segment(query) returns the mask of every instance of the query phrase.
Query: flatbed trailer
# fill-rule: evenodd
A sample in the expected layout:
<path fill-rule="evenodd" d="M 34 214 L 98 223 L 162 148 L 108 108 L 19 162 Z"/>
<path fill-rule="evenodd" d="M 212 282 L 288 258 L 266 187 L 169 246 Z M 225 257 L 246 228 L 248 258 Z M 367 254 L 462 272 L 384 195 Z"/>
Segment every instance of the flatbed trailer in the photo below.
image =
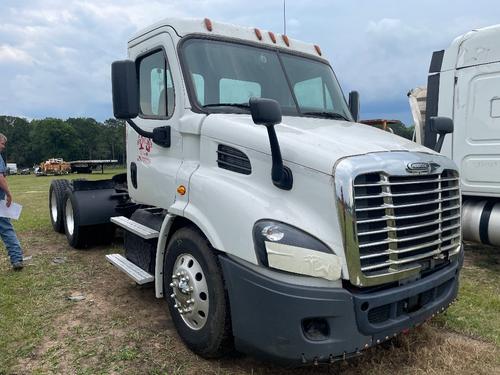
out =
<path fill-rule="evenodd" d="M 101 173 L 104 173 L 104 165 L 111 165 L 118 164 L 118 160 L 79 160 L 77 161 L 73 161 L 69 162 L 71 166 L 71 173 L 92 173 L 92 170 L 97 170 L 100 165 Z"/>

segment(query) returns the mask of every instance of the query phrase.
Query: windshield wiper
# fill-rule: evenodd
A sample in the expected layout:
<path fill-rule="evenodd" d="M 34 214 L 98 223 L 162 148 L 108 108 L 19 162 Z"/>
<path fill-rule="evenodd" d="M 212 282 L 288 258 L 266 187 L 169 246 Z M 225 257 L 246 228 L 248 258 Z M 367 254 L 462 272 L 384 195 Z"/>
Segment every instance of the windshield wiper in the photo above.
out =
<path fill-rule="evenodd" d="M 307 115 L 313 115 L 330 119 L 341 119 L 347 121 L 352 121 L 343 115 L 339 113 L 334 112 L 320 111 L 310 111 L 308 112 L 302 112 L 302 114 Z"/>
<path fill-rule="evenodd" d="M 202 106 L 203 108 L 208 107 L 222 107 L 226 106 L 233 107 L 248 109 L 249 109 L 249 104 L 247 103 L 210 103 L 212 104 L 207 104 Z"/>

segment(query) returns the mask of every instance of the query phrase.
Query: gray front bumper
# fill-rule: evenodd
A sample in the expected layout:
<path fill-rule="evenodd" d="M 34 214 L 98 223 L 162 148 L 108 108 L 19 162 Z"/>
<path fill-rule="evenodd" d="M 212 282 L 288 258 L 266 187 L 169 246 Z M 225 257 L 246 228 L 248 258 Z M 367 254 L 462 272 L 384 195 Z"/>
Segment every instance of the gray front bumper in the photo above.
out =
<path fill-rule="evenodd" d="M 409 284 L 369 293 L 353 293 L 341 288 L 324 288 L 295 285 L 276 280 L 255 271 L 225 256 L 219 256 L 229 296 L 233 333 L 237 350 L 258 357 L 289 365 L 297 365 L 316 362 L 328 362 L 358 354 L 362 350 L 420 324 L 448 306 L 456 297 L 458 289 L 458 278 L 461 262 L 456 261 L 427 277 Z M 308 339 L 303 330 L 303 320 L 312 318 L 322 318 L 329 324 L 329 335 L 320 341 Z"/>

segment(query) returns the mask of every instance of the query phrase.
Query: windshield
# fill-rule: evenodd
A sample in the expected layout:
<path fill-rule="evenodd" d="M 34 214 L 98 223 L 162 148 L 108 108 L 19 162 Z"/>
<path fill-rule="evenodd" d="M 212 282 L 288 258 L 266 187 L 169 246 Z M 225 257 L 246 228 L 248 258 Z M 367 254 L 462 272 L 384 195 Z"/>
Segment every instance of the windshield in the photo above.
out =
<path fill-rule="evenodd" d="M 197 106 L 212 112 L 244 112 L 250 97 L 260 97 L 274 99 L 280 104 L 283 115 L 315 115 L 325 117 L 352 119 L 338 83 L 329 65 L 315 60 L 273 50 L 241 44 L 205 39 L 189 39 L 183 45 L 183 55 L 187 69 L 191 78 Z"/>

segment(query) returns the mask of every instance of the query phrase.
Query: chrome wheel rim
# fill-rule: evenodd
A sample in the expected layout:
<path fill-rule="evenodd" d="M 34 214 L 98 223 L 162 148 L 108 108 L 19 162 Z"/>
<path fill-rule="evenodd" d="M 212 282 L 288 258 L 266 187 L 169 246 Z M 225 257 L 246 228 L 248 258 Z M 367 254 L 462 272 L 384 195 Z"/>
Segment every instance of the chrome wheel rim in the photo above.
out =
<path fill-rule="evenodd" d="M 207 321 L 209 310 L 209 298 L 207 282 L 202 268 L 200 264 L 191 254 L 183 253 L 177 257 L 173 269 L 172 277 L 170 285 L 172 292 L 170 296 L 174 301 L 174 307 L 180 315 L 185 324 L 190 328 L 194 330 L 199 330 L 203 328 Z"/>
<path fill-rule="evenodd" d="M 72 200 L 68 198 L 66 201 L 65 213 L 66 225 L 66 229 L 69 235 L 73 235 L 74 229 L 74 216 L 73 209 L 71 201 Z"/>
<path fill-rule="evenodd" d="M 52 191 L 51 196 L 50 208 L 52 219 L 54 223 L 57 222 L 58 216 L 57 204 L 57 200 L 56 196 L 55 191 Z"/>

